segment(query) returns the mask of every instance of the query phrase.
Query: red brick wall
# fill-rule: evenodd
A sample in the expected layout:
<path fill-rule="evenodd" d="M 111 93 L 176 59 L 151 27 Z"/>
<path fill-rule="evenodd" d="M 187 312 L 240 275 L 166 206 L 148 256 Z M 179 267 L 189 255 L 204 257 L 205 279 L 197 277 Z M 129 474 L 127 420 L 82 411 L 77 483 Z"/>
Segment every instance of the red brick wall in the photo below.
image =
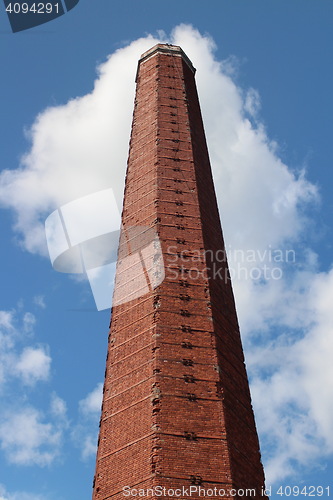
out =
<path fill-rule="evenodd" d="M 165 267 L 165 279 L 159 286 L 138 297 L 114 306 L 112 314 L 93 499 L 100 500 L 124 498 L 122 487 L 146 488 L 158 485 L 173 488 L 199 485 L 203 488 L 256 489 L 259 499 L 264 480 L 232 290 L 230 281 L 214 276 L 209 268 L 221 266 L 224 274 L 227 264 L 207 260 L 204 250 L 215 252 L 224 248 L 221 228 L 193 72 L 180 52 L 170 54 L 158 51 L 140 62 L 139 68 L 122 219 L 124 230 L 136 225 L 154 228 L 159 235 Z M 135 246 L 137 239 L 136 235 L 130 240 L 124 237 L 120 246 L 117 276 L 118 288 L 139 271 L 140 266 L 121 262 Z M 206 497 L 192 494 L 193 499 Z"/>

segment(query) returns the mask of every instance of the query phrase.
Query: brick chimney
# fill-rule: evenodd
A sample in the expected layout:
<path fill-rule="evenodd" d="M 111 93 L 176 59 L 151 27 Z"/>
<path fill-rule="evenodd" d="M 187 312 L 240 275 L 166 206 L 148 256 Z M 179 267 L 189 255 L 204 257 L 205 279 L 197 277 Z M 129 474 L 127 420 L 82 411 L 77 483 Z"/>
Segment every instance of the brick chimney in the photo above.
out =
<path fill-rule="evenodd" d="M 171 498 L 173 490 L 178 498 L 221 498 L 263 498 L 264 477 L 241 341 L 203 125 L 194 77 L 196 69 L 179 46 L 158 44 L 143 54 L 138 65 L 136 94 L 125 190 L 115 288 L 108 348 L 94 487 L 93 500 L 116 500 L 137 495 L 152 498 Z"/>

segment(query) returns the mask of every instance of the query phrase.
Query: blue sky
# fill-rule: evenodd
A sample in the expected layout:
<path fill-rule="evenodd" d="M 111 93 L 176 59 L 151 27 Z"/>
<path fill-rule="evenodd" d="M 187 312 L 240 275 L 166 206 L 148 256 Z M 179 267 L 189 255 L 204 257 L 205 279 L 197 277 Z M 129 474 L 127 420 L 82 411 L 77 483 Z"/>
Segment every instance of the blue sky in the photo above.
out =
<path fill-rule="evenodd" d="M 90 499 L 94 465 L 94 449 L 99 417 L 100 385 L 103 379 L 109 317 L 109 311 L 97 311 L 88 281 L 54 271 L 46 253 L 42 224 L 49 214 L 63 204 L 89 193 L 89 189 L 121 188 L 126 160 L 132 110 L 136 62 L 140 54 L 158 40 L 180 43 L 197 68 L 197 80 L 226 240 L 235 277 L 234 284 L 265 467 L 274 493 L 279 485 L 332 485 L 333 422 L 332 319 L 333 280 L 332 269 L 332 97 L 332 2 L 303 0 L 175 2 L 165 4 L 143 1 L 81 0 L 67 15 L 34 29 L 12 35 L 3 5 L 0 10 L 1 118 L 1 156 L 0 199 L 1 212 L 0 395 L 0 500 L 81 500 Z M 254 270 L 265 266 L 282 271 L 281 279 L 255 279 Z M 291 262 L 285 257 L 290 249 L 296 257 Z"/>

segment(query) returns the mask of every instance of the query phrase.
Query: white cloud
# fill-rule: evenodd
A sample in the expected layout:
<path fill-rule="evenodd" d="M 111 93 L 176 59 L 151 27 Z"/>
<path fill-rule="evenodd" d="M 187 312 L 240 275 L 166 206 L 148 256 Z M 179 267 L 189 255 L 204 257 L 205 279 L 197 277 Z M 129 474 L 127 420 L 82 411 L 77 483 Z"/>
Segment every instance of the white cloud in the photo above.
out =
<path fill-rule="evenodd" d="M 14 311 L 0 311 L 0 386 L 5 377 L 5 373 L 6 367 L 5 357 L 7 357 L 7 353 L 10 352 L 14 345 L 16 333 L 14 322 Z"/>
<path fill-rule="evenodd" d="M 32 313 L 28 312 L 27 311 L 24 315 L 23 320 L 23 331 L 26 333 L 30 333 L 32 332 L 36 322 L 36 318 L 35 317 Z"/>
<path fill-rule="evenodd" d="M 53 209 L 92 192 L 112 187 L 119 201 L 121 197 L 126 163 L 134 93 L 134 81 L 138 56 L 157 41 L 149 36 L 118 50 L 98 68 L 98 78 L 91 93 L 71 100 L 66 105 L 48 108 L 38 115 L 30 132 L 32 144 L 30 151 L 22 158 L 20 167 L 16 170 L 4 170 L 0 177 L 0 202 L 5 206 L 13 209 L 16 214 L 16 231 L 22 236 L 24 247 L 33 252 L 46 253 L 43 222 Z M 262 125 L 254 128 L 244 114 L 257 112 L 259 100 L 258 92 L 250 88 L 244 101 L 243 92 L 224 71 L 224 64 L 215 60 L 213 55 L 214 43 L 209 37 L 203 37 L 191 27 L 182 25 L 176 28 L 171 36 L 171 41 L 182 46 L 197 67 L 197 79 L 218 193 L 221 190 L 221 203 L 226 234 L 233 245 L 264 248 L 268 243 L 276 245 L 287 239 L 294 239 L 304 225 L 298 209 L 299 205 L 316 197 L 316 188 L 303 178 L 290 171 L 275 154 L 275 144 L 269 140 Z M 234 226 L 238 229 L 235 235 Z"/>
<path fill-rule="evenodd" d="M 24 385 L 33 386 L 38 382 L 48 380 L 50 374 L 51 358 L 48 352 L 48 346 L 25 346 L 22 348 L 20 344 L 26 343 L 27 339 L 30 341 L 33 334 L 36 322 L 36 318 L 32 313 L 28 312 L 19 313 L 18 311 L 13 310 L 11 311 L 0 311 L 0 388 L 6 383 L 14 378 L 18 378 Z"/>
<path fill-rule="evenodd" d="M 33 300 L 34 304 L 43 309 L 45 309 L 46 306 L 45 301 L 45 297 L 42 295 L 38 295 L 33 298 Z"/>
<path fill-rule="evenodd" d="M 71 100 L 67 105 L 48 108 L 38 116 L 30 131 L 31 149 L 22 159 L 20 167 L 16 170 L 4 170 L 0 178 L 0 203 L 9 208 L 13 208 L 16 214 L 15 230 L 23 237 L 23 244 L 29 251 L 46 254 L 44 230 L 44 220 L 54 209 L 68 202 L 94 192 L 111 187 L 118 193 L 118 200 L 122 194 L 128 147 L 129 135 L 134 94 L 134 85 L 137 57 L 154 43 L 154 39 L 144 38 L 117 52 L 98 68 L 99 77 L 95 83 L 93 93 Z M 129 64 L 124 64 L 124 58 L 128 60 Z"/>
<path fill-rule="evenodd" d="M 1 329 L 5 329 L 7 331 L 11 331 L 14 329 L 13 322 L 13 311 L 0 311 L 0 327 Z"/>
<path fill-rule="evenodd" d="M 102 398 L 103 384 L 99 382 L 96 387 L 83 399 L 79 403 L 79 419 L 77 424 L 72 431 L 72 438 L 76 445 L 81 451 L 81 456 L 83 460 L 86 460 L 95 457 L 96 453 L 98 432 L 98 420 L 100 416 Z"/>
<path fill-rule="evenodd" d="M 38 494 L 35 494 L 22 491 L 18 491 L 9 493 L 6 488 L 2 485 L 0 483 L 0 500 L 46 500 L 46 497 Z"/>
<path fill-rule="evenodd" d="M 51 414 L 60 419 L 65 420 L 67 419 L 67 407 L 66 402 L 55 393 L 53 393 L 51 399 L 51 404 L 50 408 Z"/>
<path fill-rule="evenodd" d="M 304 170 L 294 171 L 280 159 L 278 145 L 270 139 L 259 118 L 260 96 L 257 90 L 239 88 L 233 80 L 233 60 L 217 61 L 214 55 L 214 42 L 189 26 L 181 25 L 174 30 L 168 41 L 181 45 L 197 69 L 197 81 L 217 192 L 229 255 L 236 249 L 257 251 L 255 260 L 234 261 L 235 271 L 240 263 L 244 269 L 234 280 L 234 287 L 252 380 L 253 395 L 269 481 L 280 479 L 302 464 L 312 466 L 314 460 L 332 452 L 332 381 L 324 373 L 331 373 L 330 354 L 332 350 L 332 315 L 330 306 L 333 296 L 332 272 L 318 273 L 316 266 L 317 256 L 303 245 L 307 235 L 309 207 L 318 202 L 317 188 L 307 180 Z M 66 105 L 48 108 L 39 115 L 30 131 L 31 147 L 17 170 L 5 171 L 0 175 L 0 201 L 3 206 L 13 209 L 16 215 L 15 231 L 21 236 L 23 247 L 32 252 L 46 254 L 43 221 L 50 212 L 65 203 L 95 191 L 112 187 L 120 199 L 125 169 L 134 93 L 134 80 L 138 56 L 157 41 L 152 37 L 147 36 L 114 53 L 98 69 L 98 76 L 92 93 L 71 100 Z M 258 256 L 268 249 L 295 249 L 296 261 L 276 263 L 267 256 L 262 262 Z M 100 386 L 80 403 L 82 419 L 98 413 Z M 251 279 L 250 272 L 257 268 L 262 271 L 264 264 L 282 270 L 281 279 Z M 83 454 L 90 455 L 94 437 L 88 433 Z M 5 330 L 11 329 L 11 317 L 9 313 L 0 317 Z"/>
<path fill-rule="evenodd" d="M 308 287 L 302 294 L 306 312 L 302 318 L 294 318 L 292 314 L 281 314 L 282 334 L 261 345 L 253 345 L 248 352 L 248 358 L 253 377 L 251 387 L 255 402 L 258 427 L 261 431 L 263 444 L 271 458 L 267 459 L 266 474 L 271 482 L 284 478 L 287 474 L 296 473 L 299 465 L 311 465 L 320 464 L 324 456 L 333 453 L 333 367 L 332 363 L 333 341 L 333 315 L 331 306 L 333 298 L 333 269 L 328 273 L 314 274 L 304 282 Z M 285 293 L 285 301 L 302 298 L 299 290 L 282 290 L 281 296 Z M 281 304 L 282 300 L 277 300 L 277 314 L 288 304 Z M 303 311 L 300 303 L 292 313 L 298 315 Z M 288 323 L 302 330 L 293 331 L 288 328 Z M 289 307 L 293 308 L 296 303 L 290 303 Z"/>
<path fill-rule="evenodd" d="M 83 438 L 81 445 L 81 456 L 83 460 L 87 460 L 96 456 L 97 446 L 97 437 L 96 432 L 94 436 L 91 432 L 90 434 L 86 434 Z"/>
<path fill-rule="evenodd" d="M 85 398 L 79 402 L 79 406 L 80 410 L 84 415 L 99 414 L 101 408 L 102 398 L 103 384 L 99 383 L 93 391 L 88 394 L 86 398 Z"/>
<path fill-rule="evenodd" d="M 26 347 L 21 354 L 16 364 L 16 370 L 18 374 L 22 379 L 23 382 L 28 385 L 34 385 L 38 381 L 44 381 L 49 378 L 51 362 L 51 357 L 47 354 L 43 348 L 38 348 Z"/>
<path fill-rule="evenodd" d="M 45 424 L 43 416 L 38 410 L 32 407 L 28 407 L 17 411 L 12 411 L 3 416 L 0 426 L 0 437 L 1 447 L 10 463 L 22 465 L 35 465 L 44 466 L 48 465 L 57 457 L 62 435 L 61 432 L 56 426 L 49 422 Z"/>
<path fill-rule="evenodd" d="M 49 380 L 51 360 L 47 347 L 20 346 L 28 339 L 30 342 L 35 322 L 35 318 L 31 313 L 14 311 L 0 311 L 0 388 L 2 388 L 0 410 L 0 448 L 8 462 L 19 465 L 34 465 L 45 466 L 51 464 L 59 454 L 62 443 L 63 434 L 68 425 L 66 403 L 54 392 L 51 396 L 50 408 L 47 415 L 28 403 L 31 391 L 38 382 Z M 39 496 L 22 492 L 9 494 L 1 493 L 8 500 L 24 499 L 29 500 L 42 500 Z M 29 393 L 26 392 L 26 386 L 29 386 Z M 16 394 L 13 400 L 12 394 Z"/>
<path fill-rule="evenodd" d="M 257 118 L 259 112 L 261 107 L 260 96 L 257 90 L 250 88 L 246 94 L 244 106 L 244 110 L 247 111 L 252 118 Z"/>

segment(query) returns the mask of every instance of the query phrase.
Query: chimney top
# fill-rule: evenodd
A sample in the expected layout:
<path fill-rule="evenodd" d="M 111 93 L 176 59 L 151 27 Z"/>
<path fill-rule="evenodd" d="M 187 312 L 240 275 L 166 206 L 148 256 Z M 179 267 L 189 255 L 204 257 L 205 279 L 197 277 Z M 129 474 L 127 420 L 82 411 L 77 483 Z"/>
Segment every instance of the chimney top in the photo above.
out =
<path fill-rule="evenodd" d="M 143 62 L 152 57 L 157 53 L 168 54 L 178 57 L 182 57 L 186 63 L 193 73 L 196 71 L 192 63 L 180 46 L 173 45 L 169 44 L 161 44 L 159 43 L 154 46 L 142 54 L 139 60 L 138 66 Z"/>

